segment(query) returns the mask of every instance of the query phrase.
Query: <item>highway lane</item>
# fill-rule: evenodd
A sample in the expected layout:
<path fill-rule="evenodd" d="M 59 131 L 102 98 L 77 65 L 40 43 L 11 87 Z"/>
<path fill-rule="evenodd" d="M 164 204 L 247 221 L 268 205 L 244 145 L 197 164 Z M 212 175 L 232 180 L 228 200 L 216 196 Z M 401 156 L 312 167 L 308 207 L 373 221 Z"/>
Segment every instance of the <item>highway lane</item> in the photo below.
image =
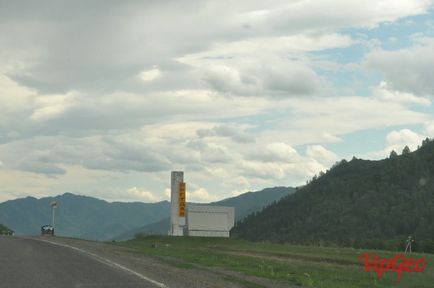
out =
<path fill-rule="evenodd" d="M 4 236 L 0 236 L 0 287 L 9 288 L 27 287 L 38 288 L 56 288 L 69 287 L 73 288 L 112 287 L 132 288 L 141 287 L 159 287 L 154 284 L 140 277 L 140 275 L 135 275 L 118 267 L 103 262 L 92 256 L 70 248 L 51 244 L 34 239 L 17 237 Z"/>

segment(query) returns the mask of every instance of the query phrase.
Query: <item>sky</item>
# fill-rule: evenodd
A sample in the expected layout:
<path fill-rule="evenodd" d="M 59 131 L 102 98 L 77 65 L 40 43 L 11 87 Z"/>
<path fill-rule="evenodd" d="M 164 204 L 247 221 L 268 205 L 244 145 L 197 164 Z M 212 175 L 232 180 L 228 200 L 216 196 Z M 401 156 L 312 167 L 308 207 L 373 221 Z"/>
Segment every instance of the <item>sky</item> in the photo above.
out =
<path fill-rule="evenodd" d="M 4 1 L 0 1 L 0 202 L 25 196 L 44 197 L 69 192 L 96 197 L 110 201 L 133 201 L 154 202 L 169 199 L 170 171 L 184 170 L 188 201 L 209 202 L 268 187 L 302 185 L 321 171 L 325 171 L 338 161 L 354 157 L 373 160 L 386 158 L 392 149 L 400 153 L 406 144 L 414 151 L 424 138 L 434 136 L 434 0 L 405 0 L 351 1 L 345 0 L 195 1 L 191 0 L 161 1 Z"/>

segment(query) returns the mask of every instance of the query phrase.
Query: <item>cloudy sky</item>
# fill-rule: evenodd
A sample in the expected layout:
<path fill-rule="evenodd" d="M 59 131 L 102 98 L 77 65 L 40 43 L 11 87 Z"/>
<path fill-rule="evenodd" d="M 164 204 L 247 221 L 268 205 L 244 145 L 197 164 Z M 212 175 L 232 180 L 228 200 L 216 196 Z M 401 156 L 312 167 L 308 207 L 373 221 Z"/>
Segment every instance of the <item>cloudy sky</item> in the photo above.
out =
<path fill-rule="evenodd" d="M 424 138 L 434 136 L 434 13 L 432 0 L 342 0 L 198 1 L 194 0 L 142 1 L 0 1 L 0 201 L 31 195 L 37 197 L 73 192 L 110 200 L 153 202 L 168 199 L 171 170 L 185 170 L 188 200 L 207 202 L 266 187 L 301 185 L 316 174 L 327 169 L 337 161 L 350 158 L 380 159 L 388 156 L 392 148 L 400 153 L 406 144 L 414 151 Z"/>

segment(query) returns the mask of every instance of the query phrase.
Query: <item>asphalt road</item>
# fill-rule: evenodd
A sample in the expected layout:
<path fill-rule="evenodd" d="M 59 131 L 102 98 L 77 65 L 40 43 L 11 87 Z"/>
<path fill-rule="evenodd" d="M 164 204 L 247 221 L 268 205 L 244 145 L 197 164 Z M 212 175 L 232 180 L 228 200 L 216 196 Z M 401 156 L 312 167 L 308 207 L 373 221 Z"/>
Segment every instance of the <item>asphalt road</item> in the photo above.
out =
<path fill-rule="evenodd" d="M 0 236 L 0 288 L 11 288 L 25 287 L 40 288 L 55 288 L 72 287 L 76 288 L 109 287 L 135 288 L 138 287 L 159 287 L 154 283 L 150 282 L 142 277 L 139 273 L 135 274 L 114 263 L 106 263 L 104 260 L 71 248 L 60 246 L 30 238 L 26 238 L 6 236 Z"/>

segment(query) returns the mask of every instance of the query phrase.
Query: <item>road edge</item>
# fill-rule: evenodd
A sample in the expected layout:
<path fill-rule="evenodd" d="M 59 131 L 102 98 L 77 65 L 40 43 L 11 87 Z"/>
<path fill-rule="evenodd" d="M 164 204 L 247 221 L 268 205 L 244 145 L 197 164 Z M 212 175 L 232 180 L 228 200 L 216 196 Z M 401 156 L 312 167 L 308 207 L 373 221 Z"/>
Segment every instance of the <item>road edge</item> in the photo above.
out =
<path fill-rule="evenodd" d="M 74 250 L 81 253 L 86 255 L 101 263 L 127 272 L 134 275 L 139 278 L 146 281 L 151 283 L 161 288 L 169 288 L 168 286 L 163 283 L 159 282 L 144 275 L 126 267 L 108 259 L 80 248 L 65 244 L 63 244 L 43 239 L 32 238 L 35 240 L 48 243 L 54 245 L 63 247 Z"/>

